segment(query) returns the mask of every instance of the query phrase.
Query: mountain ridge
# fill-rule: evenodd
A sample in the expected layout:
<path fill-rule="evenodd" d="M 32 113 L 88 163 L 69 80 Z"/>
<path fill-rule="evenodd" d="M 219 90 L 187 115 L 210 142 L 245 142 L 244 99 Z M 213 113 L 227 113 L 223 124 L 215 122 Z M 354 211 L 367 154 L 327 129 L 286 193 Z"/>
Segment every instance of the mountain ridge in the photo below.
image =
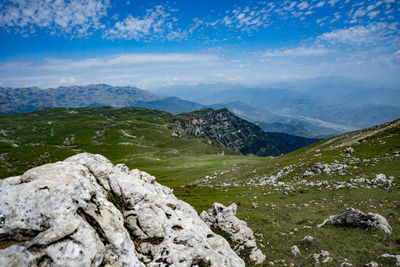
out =
<path fill-rule="evenodd" d="M 113 86 L 105 84 L 92 84 L 84 86 L 74 86 L 53 88 L 41 89 L 36 87 L 18 88 L 0 87 L 0 113 L 13 113 L 28 112 L 43 108 L 66 107 L 74 108 L 92 106 L 111 106 L 115 107 L 138 106 L 162 109 L 169 112 L 178 113 L 189 111 L 203 107 L 202 105 L 174 97 L 162 97 L 145 90 L 130 86 Z"/>
<path fill-rule="evenodd" d="M 209 108 L 181 114 L 177 116 L 184 119 L 174 121 L 174 132 L 176 135 L 184 138 L 189 136 L 202 137 L 206 137 L 212 140 L 217 141 L 229 148 L 236 148 L 243 154 L 254 154 L 258 156 L 278 156 L 319 141 L 319 139 L 311 139 L 279 133 L 271 133 L 265 132 L 258 126 L 236 116 L 226 108 L 215 110 Z"/>

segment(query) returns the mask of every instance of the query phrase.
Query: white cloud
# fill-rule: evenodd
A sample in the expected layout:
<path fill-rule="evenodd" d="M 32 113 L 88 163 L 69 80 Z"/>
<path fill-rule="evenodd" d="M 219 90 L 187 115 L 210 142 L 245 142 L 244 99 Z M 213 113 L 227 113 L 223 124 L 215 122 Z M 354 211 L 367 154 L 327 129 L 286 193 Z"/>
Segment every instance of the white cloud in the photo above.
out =
<path fill-rule="evenodd" d="M 217 60 L 216 55 L 206 54 L 174 53 L 156 54 L 158 53 L 144 53 L 138 54 L 132 53 L 134 54 L 123 54 L 108 56 L 88 58 L 80 60 L 66 59 L 59 59 L 45 58 L 43 62 L 38 64 L 23 62 L 0 62 L 0 69 L 5 70 L 20 70 L 25 69 L 66 71 L 73 70 L 91 69 L 110 68 L 118 67 L 125 68 L 131 66 L 136 66 L 148 64 L 161 64 L 166 63 L 177 64 L 198 63 Z"/>
<path fill-rule="evenodd" d="M 242 7 L 238 7 L 232 10 L 226 10 L 223 18 L 219 18 L 205 24 L 212 27 L 216 29 L 221 26 L 238 31 L 247 32 L 247 34 L 257 31 L 262 28 L 266 27 L 272 23 L 270 17 L 275 6 L 275 3 L 269 3 L 264 6 Z M 241 37 L 240 35 L 236 35 L 235 38 L 240 39 Z"/>
<path fill-rule="evenodd" d="M 40 62 L 16 62 L 10 61 L 0 62 L 0 82 L 2 82 L 7 86 L 23 86 L 34 85 L 44 88 L 62 85 L 100 83 L 139 85 L 145 87 L 159 83 L 171 81 L 174 76 L 177 81 L 185 81 L 194 80 L 198 81 L 214 77 L 215 68 L 221 65 L 223 60 L 215 54 L 173 53 L 153 53 L 151 54 L 124 54 L 90 58 L 81 60 L 71 59 L 45 59 Z"/>
<path fill-rule="evenodd" d="M 398 75 L 400 68 L 398 47 L 386 54 L 392 60 L 387 60 L 384 54 L 380 54 L 376 51 L 372 55 L 369 51 L 356 51 L 349 54 L 340 50 L 329 50 L 322 47 L 310 47 L 303 46 L 295 48 L 287 48 L 259 53 L 245 53 L 232 55 L 230 50 L 219 56 L 222 53 L 192 54 L 188 53 L 174 54 L 126 54 L 92 58 L 82 60 L 66 59 L 48 59 L 41 62 L 0 62 L 0 82 L 5 86 L 17 87 L 34 86 L 44 88 L 75 84 L 82 85 L 93 83 L 105 83 L 115 85 L 135 85 L 145 89 L 166 85 L 197 83 L 226 82 L 235 82 L 249 85 L 253 84 L 299 78 L 312 78 L 320 76 L 333 75 L 362 78 L 368 81 L 399 81 Z"/>
<path fill-rule="evenodd" d="M 297 7 L 301 10 L 303 10 L 309 7 L 309 4 L 306 2 L 302 2 L 298 4 Z"/>
<path fill-rule="evenodd" d="M 261 54 L 265 57 L 295 57 L 314 56 L 318 56 L 330 53 L 331 52 L 329 49 L 317 47 L 298 47 L 294 48 L 289 48 L 274 50 L 269 50 Z"/>
<path fill-rule="evenodd" d="M 329 0 L 329 2 L 330 6 L 334 6 L 339 0 Z"/>
<path fill-rule="evenodd" d="M 104 35 L 105 38 L 114 39 L 124 39 L 128 40 L 133 39 L 137 41 L 147 41 L 159 39 L 166 39 L 170 40 L 183 39 L 187 37 L 187 31 L 183 31 L 176 26 L 177 20 L 166 8 L 160 5 L 158 5 L 151 9 L 146 10 L 146 14 L 141 18 L 134 17 L 130 15 L 124 20 L 116 23 L 113 28 L 106 31 Z"/>
<path fill-rule="evenodd" d="M 393 40 L 393 34 L 399 34 L 398 23 L 393 23 L 389 24 L 389 23 L 380 22 L 376 23 L 370 24 L 366 26 L 360 25 L 343 29 L 334 30 L 330 32 L 320 35 L 317 39 L 320 41 L 325 41 L 331 44 L 343 44 L 360 46 L 364 46 L 377 44 L 381 44 L 381 42 L 388 40 Z"/>
<path fill-rule="evenodd" d="M 106 13 L 109 4 L 109 0 L 50 0 L 45 1 L 35 0 L 11 0 L 0 2 L 0 26 L 10 31 L 23 34 L 34 33 L 38 27 L 49 30 L 53 34 L 62 34 L 67 33 L 73 36 L 84 36 L 90 34 L 91 29 L 95 30 L 102 27 L 100 20 Z"/>
<path fill-rule="evenodd" d="M 374 11 L 370 12 L 366 15 L 368 15 L 370 19 L 374 19 L 380 12 L 381 11 Z"/>

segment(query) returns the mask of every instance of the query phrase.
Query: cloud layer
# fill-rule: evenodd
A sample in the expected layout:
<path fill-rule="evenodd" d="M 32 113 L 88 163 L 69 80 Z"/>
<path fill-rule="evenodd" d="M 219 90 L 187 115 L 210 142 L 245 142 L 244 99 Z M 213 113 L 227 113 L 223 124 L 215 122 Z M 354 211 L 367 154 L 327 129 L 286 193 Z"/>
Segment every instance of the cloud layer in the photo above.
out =
<path fill-rule="evenodd" d="M 0 26 L 7 31 L 25 35 L 34 34 L 36 30 L 43 29 L 53 34 L 69 34 L 69 37 L 80 37 L 97 32 L 104 38 L 142 41 L 163 40 L 183 40 L 202 37 L 214 38 L 218 36 L 209 36 L 211 28 L 215 33 L 224 32 L 224 37 L 243 38 L 240 34 L 232 34 L 240 32 L 250 35 L 265 28 L 287 22 L 298 23 L 308 22 L 315 23 L 321 27 L 332 25 L 337 30 L 346 29 L 349 34 L 360 35 L 368 24 L 377 25 L 377 30 L 369 28 L 364 30 L 377 33 L 385 23 L 393 28 L 398 21 L 400 2 L 393 0 L 366 0 L 361 2 L 346 0 L 319 0 L 297 1 L 292 0 L 259 2 L 250 2 L 246 5 L 234 5 L 230 8 L 222 9 L 202 17 L 192 17 L 190 23 L 187 18 L 183 19 L 179 9 L 170 7 L 166 2 L 138 12 L 134 14 L 129 12 L 117 21 L 109 18 L 119 16 L 118 11 L 115 15 L 115 6 L 107 0 L 50 0 L 46 1 L 34 0 L 6 0 L 0 2 Z M 135 2 L 129 3 L 126 9 L 135 8 Z M 324 36 L 334 38 L 333 34 Z M 194 9 L 190 11 L 195 15 Z M 348 40 L 341 38 L 342 42 Z M 205 34 L 197 34 L 201 31 Z"/>
<path fill-rule="evenodd" d="M 104 25 L 100 24 L 100 19 L 105 16 L 109 4 L 109 0 L 72 0 L 68 1 L 52 0 L 47 1 L 35 0 L 8 0 L 0 2 L 0 26 L 5 29 L 20 34 L 26 35 L 35 33 L 37 29 L 43 29 L 47 30 L 52 34 L 63 33 L 67 33 L 74 37 L 80 37 L 88 35 L 91 31 L 103 28 Z"/>
<path fill-rule="evenodd" d="M 72 84 L 84 84 L 91 83 L 134 84 L 145 87 L 177 83 L 218 82 L 260 83 L 275 80 L 306 78 L 329 75 L 341 75 L 373 80 L 377 79 L 399 82 L 400 64 L 400 2 L 395 0 L 366 0 L 362 1 L 340 0 L 227 1 L 224 5 L 214 7 L 212 0 L 205 0 L 210 11 L 177 2 L 170 3 L 159 1 L 141 6 L 135 1 L 83 0 L 0 0 L 0 33 L 3 38 L 14 36 L 36 37 L 52 35 L 61 40 L 80 40 L 85 37 L 113 48 L 110 43 L 129 49 L 109 50 L 109 55 L 93 56 L 77 59 L 54 56 L 40 59 L 19 61 L 11 59 L 0 62 L 0 84 L 12 86 L 37 85 L 43 87 Z M 153 44 L 158 45 L 158 51 L 173 51 L 149 53 Z M 136 49 L 143 52 L 130 53 Z"/>

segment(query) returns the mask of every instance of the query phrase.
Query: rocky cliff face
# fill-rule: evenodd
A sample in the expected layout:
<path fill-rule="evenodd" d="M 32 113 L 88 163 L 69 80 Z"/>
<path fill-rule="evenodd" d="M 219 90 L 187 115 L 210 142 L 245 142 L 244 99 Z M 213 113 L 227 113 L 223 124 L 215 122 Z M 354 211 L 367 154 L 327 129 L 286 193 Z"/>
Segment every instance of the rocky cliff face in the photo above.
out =
<path fill-rule="evenodd" d="M 311 139 L 278 133 L 266 133 L 258 126 L 236 116 L 227 109 L 223 108 L 218 110 L 209 109 L 205 109 L 179 115 L 179 119 L 174 121 L 174 135 L 184 138 L 194 137 L 199 138 L 207 138 L 214 141 L 217 141 L 229 148 L 233 148 L 238 150 L 243 154 L 252 154 L 260 156 L 275 156 L 295 150 L 318 141 L 317 139 Z"/>
<path fill-rule="evenodd" d="M 0 181 L 0 266 L 145 266 L 210 266 L 244 266 L 244 262 L 230 247 L 225 239 L 211 231 L 208 225 L 202 221 L 193 208 L 173 195 L 172 190 L 157 183 L 154 177 L 138 170 L 130 170 L 123 164 L 113 165 L 103 156 L 84 153 L 69 158 L 64 161 L 40 166 L 27 171 L 21 176 L 11 177 Z"/>

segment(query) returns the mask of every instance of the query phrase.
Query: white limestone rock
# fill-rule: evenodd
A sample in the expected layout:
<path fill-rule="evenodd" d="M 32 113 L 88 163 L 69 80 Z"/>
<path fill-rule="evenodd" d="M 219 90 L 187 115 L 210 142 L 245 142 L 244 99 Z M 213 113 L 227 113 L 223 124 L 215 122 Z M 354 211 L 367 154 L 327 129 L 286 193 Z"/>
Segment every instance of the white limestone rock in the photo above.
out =
<path fill-rule="evenodd" d="M 391 236 L 392 230 L 389 224 L 386 219 L 382 216 L 378 214 L 369 212 L 367 214 L 359 210 L 350 207 L 342 214 L 329 216 L 324 222 L 318 225 L 319 228 L 323 227 L 326 223 L 331 223 L 335 225 L 345 225 L 343 226 L 349 225 L 359 227 L 374 227 L 385 232 L 387 234 Z"/>
<path fill-rule="evenodd" d="M 400 255 L 393 255 L 386 253 L 379 256 L 379 259 L 385 261 L 386 264 L 393 264 L 395 266 L 400 266 Z M 389 260 L 390 262 L 390 263 L 388 262 Z"/>
<path fill-rule="evenodd" d="M 328 251 L 323 250 L 322 249 L 320 253 L 315 253 L 311 255 L 314 260 L 316 264 L 323 263 L 329 263 L 333 261 L 333 259 L 328 255 L 330 255 Z"/>
<path fill-rule="evenodd" d="M 395 177 L 388 177 L 387 179 L 386 175 L 382 174 L 377 174 L 375 178 L 371 180 L 371 183 L 375 185 L 387 185 L 387 186 L 389 189 L 392 185 L 394 178 Z"/>
<path fill-rule="evenodd" d="M 52 164 L 47 164 L 27 171 L 22 176 L 2 180 L 0 186 L 0 212 L 2 216 L 0 230 L 0 240 L 9 242 L 17 241 L 18 245 L 10 246 L 0 251 L 0 266 L 17 266 L 34 264 L 43 260 L 58 266 L 88 266 L 92 264 L 96 266 L 103 264 L 134 266 L 143 266 L 136 254 L 134 244 L 124 226 L 124 219 L 118 209 L 107 200 L 106 191 L 97 183 L 95 178 L 85 166 L 68 162 L 59 162 Z"/>
<path fill-rule="evenodd" d="M 201 219 L 209 225 L 218 229 L 219 230 L 229 234 L 233 242 L 238 244 L 233 248 L 239 255 L 247 252 L 245 251 L 250 251 L 249 256 L 250 260 L 256 264 L 260 264 L 264 262 L 266 257 L 257 247 L 256 240 L 254 236 L 253 231 L 247 226 L 246 222 L 241 220 L 236 217 L 236 213 L 237 207 L 235 203 L 234 203 L 227 207 L 219 203 L 214 203 L 211 209 L 207 211 L 203 211 L 200 215 Z"/>
<path fill-rule="evenodd" d="M 340 267 L 351 267 L 354 265 L 351 263 L 346 261 L 342 263 L 341 262 Z"/>
<path fill-rule="evenodd" d="M 301 254 L 299 249 L 298 246 L 294 245 L 290 248 L 292 253 L 292 254 L 296 256 L 300 254 Z"/>
<path fill-rule="evenodd" d="M 156 183 L 154 177 L 138 170 L 129 170 L 125 165 L 119 164 L 115 166 L 102 156 L 83 153 L 69 158 L 64 161 L 45 165 L 29 170 L 21 176 L 0 180 L 0 242 L 4 248 L 0 250 L 0 266 L 33 266 L 42 264 L 60 266 L 158 266 L 162 265 L 185 266 L 208 264 L 215 266 L 244 266 L 244 263 L 229 246 L 226 240 L 212 232 L 208 226 L 201 220 L 193 208 L 173 195 L 172 190 Z"/>
<path fill-rule="evenodd" d="M 314 237 L 310 236 L 305 236 L 301 241 L 301 242 L 311 244 L 314 242 Z"/>

